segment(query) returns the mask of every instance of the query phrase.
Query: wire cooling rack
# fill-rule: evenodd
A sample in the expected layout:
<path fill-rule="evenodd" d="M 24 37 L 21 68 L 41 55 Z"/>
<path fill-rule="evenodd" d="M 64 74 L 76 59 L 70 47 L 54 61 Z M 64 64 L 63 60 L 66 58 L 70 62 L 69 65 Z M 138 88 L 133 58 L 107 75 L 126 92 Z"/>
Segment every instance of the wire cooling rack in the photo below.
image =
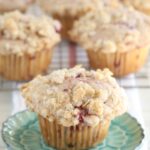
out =
<path fill-rule="evenodd" d="M 84 67 L 89 68 L 88 60 L 85 52 L 82 48 L 78 46 L 73 43 L 67 42 L 68 41 L 64 41 L 60 43 L 55 49 L 53 58 L 52 63 L 49 68 L 48 71 L 49 72 L 56 69 L 67 68 L 72 67 L 77 64 L 82 64 Z M 150 88 L 150 55 L 149 58 L 146 64 L 145 65 L 138 73 L 130 75 L 121 79 L 117 79 L 120 85 L 124 87 L 125 88 Z M 18 82 L 10 81 L 0 78 L 0 91 L 7 91 L 18 90 L 18 89 L 23 82 Z"/>

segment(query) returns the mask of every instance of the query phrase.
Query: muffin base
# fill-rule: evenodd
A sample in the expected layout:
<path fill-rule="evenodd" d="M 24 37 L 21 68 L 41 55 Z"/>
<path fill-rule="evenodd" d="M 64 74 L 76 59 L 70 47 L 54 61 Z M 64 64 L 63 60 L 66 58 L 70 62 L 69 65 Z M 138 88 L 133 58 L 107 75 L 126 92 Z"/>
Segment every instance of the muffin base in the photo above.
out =
<path fill-rule="evenodd" d="M 46 119 L 41 116 L 39 116 L 39 122 L 42 134 L 45 141 L 48 145 L 57 149 L 62 150 L 81 150 L 96 146 L 98 144 L 102 142 L 107 135 L 110 124 L 110 121 L 106 121 L 102 123 L 101 123 L 95 127 L 85 126 L 81 125 L 69 127 L 65 127 L 56 123 L 54 120 L 54 122 L 50 122 Z"/>
<path fill-rule="evenodd" d="M 43 51 L 35 52 L 37 53 L 33 56 L 28 56 L 30 55 L 26 54 L 20 56 L 16 54 L 14 54 L 4 55 L 0 54 L 0 75 L 1 75 L 5 78 L 9 80 L 14 80 L 18 81 L 25 80 L 29 80 L 36 76 L 37 75 L 43 73 L 48 68 L 52 55 L 52 50 L 41 50 Z"/>
<path fill-rule="evenodd" d="M 89 59 L 90 66 L 95 69 L 101 68 L 100 69 L 108 68 L 113 72 L 114 76 L 119 77 L 125 76 L 131 73 L 137 72 L 145 63 L 146 59 L 148 55 L 148 51 L 149 47 L 145 47 L 147 48 L 138 49 L 130 51 L 125 52 L 107 53 L 102 52 L 98 51 L 97 52 L 95 51 L 89 50 L 87 51 Z"/>

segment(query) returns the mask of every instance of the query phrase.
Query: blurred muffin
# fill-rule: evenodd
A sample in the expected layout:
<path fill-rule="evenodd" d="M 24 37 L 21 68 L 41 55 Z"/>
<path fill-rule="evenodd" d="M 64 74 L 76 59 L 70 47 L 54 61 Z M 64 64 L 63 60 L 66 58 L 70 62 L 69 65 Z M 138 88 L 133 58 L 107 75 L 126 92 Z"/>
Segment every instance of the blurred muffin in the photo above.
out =
<path fill-rule="evenodd" d="M 145 15 L 130 8 L 120 7 L 116 9 L 112 8 L 105 8 L 104 10 L 100 10 L 96 12 L 91 12 L 84 16 L 78 21 L 76 21 L 73 28 L 70 32 L 71 37 L 73 41 L 77 42 L 83 46 L 87 51 L 88 56 L 91 67 L 96 68 L 100 68 L 102 69 L 107 67 L 113 72 L 115 76 L 120 76 L 118 77 L 124 76 L 137 71 L 144 65 L 146 59 L 148 54 L 148 50 L 150 46 L 150 18 Z"/>
<path fill-rule="evenodd" d="M 120 2 L 128 6 L 131 6 L 138 10 L 143 12 L 147 14 L 148 15 L 150 15 L 150 0 L 120 0 Z"/>
<path fill-rule="evenodd" d="M 111 77 L 111 72 L 108 70 L 87 71 L 79 66 L 77 66 L 71 69 L 64 69 L 52 72 L 52 73 L 46 76 L 38 76 L 32 81 L 23 85 L 22 90 L 22 94 L 29 109 L 37 113 L 39 117 L 39 122 L 41 129 L 42 134 L 46 143 L 51 146 L 57 149 L 62 150 L 67 150 L 74 149 L 78 150 L 93 147 L 102 142 L 106 136 L 108 132 L 109 127 L 111 120 L 118 116 L 123 114 L 126 110 L 126 96 L 123 89 L 119 87 L 115 79 Z"/>
<path fill-rule="evenodd" d="M 33 3 L 34 0 L 0 0 L 0 11 L 1 13 L 15 10 L 25 11 L 30 4 Z"/>
<path fill-rule="evenodd" d="M 74 21 L 78 19 L 78 18 L 82 16 L 86 13 L 92 10 L 94 10 L 101 4 L 99 0 L 77 0 L 73 1 L 67 0 L 37 0 L 37 2 L 45 12 L 49 13 L 51 15 L 56 19 L 60 21 L 62 25 L 62 31 L 61 33 L 63 38 L 65 38 L 69 39 L 68 32 L 72 27 Z"/>
<path fill-rule="evenodd" d="M 60 36 L 56 33 L 53 21 L 50 18 L 46 17 L 40 17 L 40 18 L 30 15 L 24 15 L 16 11 L 17 12 L 11 12 L 0 16 L 0 38 L 1 36 L 0 45 L 0 74 L 4 77 L 11 80 L 28 80 L 46 70 L 50 62 L 52 55 L 52 47 L 60 41 Z"/>
<path fill-rule="evenodd" d="M 114 7 L 115 8 L 122 7 L 122 3 L 120 3 L 120 0 L 100 0 L 101 2 L 101 6 L 104 7 Z"/>

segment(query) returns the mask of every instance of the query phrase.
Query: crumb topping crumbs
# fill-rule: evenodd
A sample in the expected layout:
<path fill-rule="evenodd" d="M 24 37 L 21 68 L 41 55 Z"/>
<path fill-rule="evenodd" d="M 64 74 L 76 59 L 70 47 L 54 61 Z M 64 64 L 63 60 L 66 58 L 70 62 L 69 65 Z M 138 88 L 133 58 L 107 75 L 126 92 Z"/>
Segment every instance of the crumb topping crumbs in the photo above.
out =
<path fill-rule="evenodd" d="M 107 69 L 103 70 L 92 71 L 88 71 L 83 68 L 77 66 L 71 69 L 64 69 L 55 71 L 50 74 L 46 76 L 39 76 L 35 78 L 35 79 L 28 83 L 24 84 L 21 90 L 24 98 L 29 109 L 36 112 L 42 116 L 50 121 L 56 120 L 59 124 L 61 124 L 66 127 L 75 126 L 79 124 L 83 124 L 89 126 L 96 126 L 97 124 L 105 119 L 112 119 L 117 116 L 120 115 L 126 111 L 126 96 L 122 88 L 120 88 L 115 79 L 111 75 L 113 74 Z"/>
<path fill-rule="evenodd" d="M 24 11 L 28 6 L 29 5 L 33 3 L 35 1 L 33 0 L 0 0 L 0 12 L 12 11 L 18 9 Z"/>
<path fill-rule="evenodd" d="M 34 16 L 29 14 L 22 14 L 17 11 L 13 11 L 15 12 L 5 13 L 6 14 L 0 16 L 0 38 L 1 36 L 0 45 L 0 53 L 4 54 L 15 53 L 19 55 L 21 55 L 24 53 L 31 54 L 31 55 L 35 53 L 37 51 L 49 49 L 53 47 L 54 45 L 60 41 L 60 37 L 58 33 L 55 30 L 55 26 L 53 20 L 50 18 L 45 16 L 39 17 Z"/>
<path fill-rule="evenodd" d="M 102 3 L 98 0 L 74 0 L 72 5 L 72 1 L 68 0 L 38 0 L 38 4 L 42 7 L 42 9 L 51 14 L 58 14 L 63 16 L 64 15 L 69 13 L 70 14 L 68 15 L 75 16 L 79 14 L 83 14 L 91 10 L 95 10 L 97 7 L 101 7 L 102 5 Z"/>
<path fill-rule="evenodd" d="M 132 6 L 137 9 L 148 14 L 150 14 L 150 1 L 148 0 L 118 0 L 122 3 L 125 4 L 130 7 L 131 6 Z"/>
<path fill-rule="evenodd" d="M 119 7 L 117 10 L 111 7 L 108 8 L 104 7 L 106 9 L 99 9 L 101 10 L 91 12 L 86 15 L 82 17 L 77 21 L 75 23 L 73 28 L 70 32 L 70 35 L 72 39 L 80 44 L 87 50 L 92 50 L 105 52 L 105 53 L 109 52 L 113 53 L 117 51 L 123 52 L 126 51 L 142 48 L 146 45 L 149 46 L 150 40 L 149 32 L 150 30 L 150 18 L 145 15 L 131 8 Z"/>

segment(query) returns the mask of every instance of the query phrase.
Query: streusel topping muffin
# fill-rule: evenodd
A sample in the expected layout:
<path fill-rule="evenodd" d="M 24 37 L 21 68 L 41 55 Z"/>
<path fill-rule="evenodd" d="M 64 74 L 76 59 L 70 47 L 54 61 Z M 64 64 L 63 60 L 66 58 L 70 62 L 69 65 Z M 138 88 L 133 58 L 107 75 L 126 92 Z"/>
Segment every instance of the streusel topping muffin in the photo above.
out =
<path fill-rule="evenodd" d="M 51 122 L 56 121 L 60 124 L 66 127 L 74 126 L 82 124 L 89 126 L 97 126 L 101 121 L 114 119 L 113 118 L 122 114 L 126 111 L 126 96 L 123 90 L 117 83 L 115 79 L 111 77 L 112 73 L 108 70 L 87 71 L 79 66 L 77 66 L 71 69 L 64 69 L 52 72 L 52 73 L 46 76 L 39 76 L 32 81 L 26 84 L 22 88 L 22 93 L 27 105 L 29 109 L 36 112 L 43 117 L 47 119 Z"/>
<path fill-rule="evenodd" d="M 94 8 L 98 5 L 99 7 L 101 3 L 100 4 L 99 0 L 76 0 L 72 2 L 73 1 L 67 0 L 60 0 L 62 1 L 58 0 L 38 0 L 38 2 L 42 8 L 51 14 L 55 14 L 55 13 L 59 14 L 63 16 L 64 14 L 69 13 L 69 15 L 73 15 L 73 16 L 77 14 L 84 13 L 92 9 L 96 9 Z"/>
<path fill-rule="evenodd" d="M 0 15 L 0 38 L 1 36 L 0 45 L 0 75 L 5 78 L 11 80 L 21 81 L 22 80 L 29 80 L 36 76 L 40 74 L 42 74 L 47 70 L 50 63 L 52 59 L 53 49 L 53 48 L 60 40 L 60 36 L 57 32 L 55 28 L 55 24 L 53 20 L 48 17 L 44 16 L 34 16 L 31 14 L 23 14 L 17 11 L 13 11 L 15 12 L 11 12 Z"/>
<path fill-rule="evenodd" d="M 89 59 L 89 63 L 92 68 L 96 69 L 101 68 L 99 69 L 109 68 L 113 72 L 115 76 L 120 77 L 128 75 L 128 74 L 137 72 L 145 63 L 147 58 L 150 45 L 150 18 L 142 13 L 135 10 L 135 9 L 121 6 L 117 8 L 109 7 L 103 7 L 106 9 L 103 9 L 91 12 L 81 18 L 77 21 L 75 23 L 72 30 L 70 32 L 70 36 L 72 40 L 78 43 L 83 47 L 84 47 L 87 53 Z"/>
<path fill-rule="evenodd" d="M 44 17 L 36 17 L 32 15 L 28 14 L 24 15 L 17 11 L 8 13 L 5 14 L 0 16 L 0 34 L 1 38 L 0 43 L 0 54 L 16 54 L 21 55 L 25 53 L 33 55 L 36 51 L 40 51 L 42 49 L 47 49 L 51 48 L 57 43 L 60 41 L 60 37 L 58 33 L 55 30 L 55 28 L 53 20 L 48 17 L 42 16 Z"/>
<path fill-rule="evenodd" d="M 145 13 L 149 15 L 150 15 L 150 1 L 148 0 L 120 0 L 120 2 L 130 7 L 130 6 L 135 8 L 136 9 Z"/>
<path fill-rule="evenodd" d="M 33 0 L 0 0 L 0 12 L 6 12 L 10 11 L 17 10 L 25 11 L 29 5 L 33 3 L 35 1 Z"/>
<path fill-rule="evenodd" d="M 54 18 L 60 21 L 62 25 L 61 34 L 63 38 L 71 40 L 68 34 L 68 31 L 71 29 L 74 22 L 74 21 L 78 19 L 85 14 L 90 11 L 92 11 L 98 8 L 100 8 L 102 7 L 102 3 L 98 0 L 76 0 L 72 2 L 73 1 L 67 0 L 37 0 L 37 2 L 40 6 L 44 12 L 48 13 L 50 15 Z"/>
<path fill-rule="evenodd" d="M 145 15 L 132 9 L 132 8 L 119 7 L 117 10 L 113 8 L 105 8 L 104 10 L 100 10 L 96 12 L 91 12 L 84 16 L 78 21 L 76 21 L 73 28 L 70 32 L 70 34 L 73 40 L 80 43 L 83 47 L 89 50 L 93 50 L 92 49 L 105 52 L 108 53 L 113 53 L 117 51 L 124 52 L 124 51 L 128 51 L 142 47 L 150 44 L 150 34 L 149 36 L 150 28 L 150 18 Z"/>

